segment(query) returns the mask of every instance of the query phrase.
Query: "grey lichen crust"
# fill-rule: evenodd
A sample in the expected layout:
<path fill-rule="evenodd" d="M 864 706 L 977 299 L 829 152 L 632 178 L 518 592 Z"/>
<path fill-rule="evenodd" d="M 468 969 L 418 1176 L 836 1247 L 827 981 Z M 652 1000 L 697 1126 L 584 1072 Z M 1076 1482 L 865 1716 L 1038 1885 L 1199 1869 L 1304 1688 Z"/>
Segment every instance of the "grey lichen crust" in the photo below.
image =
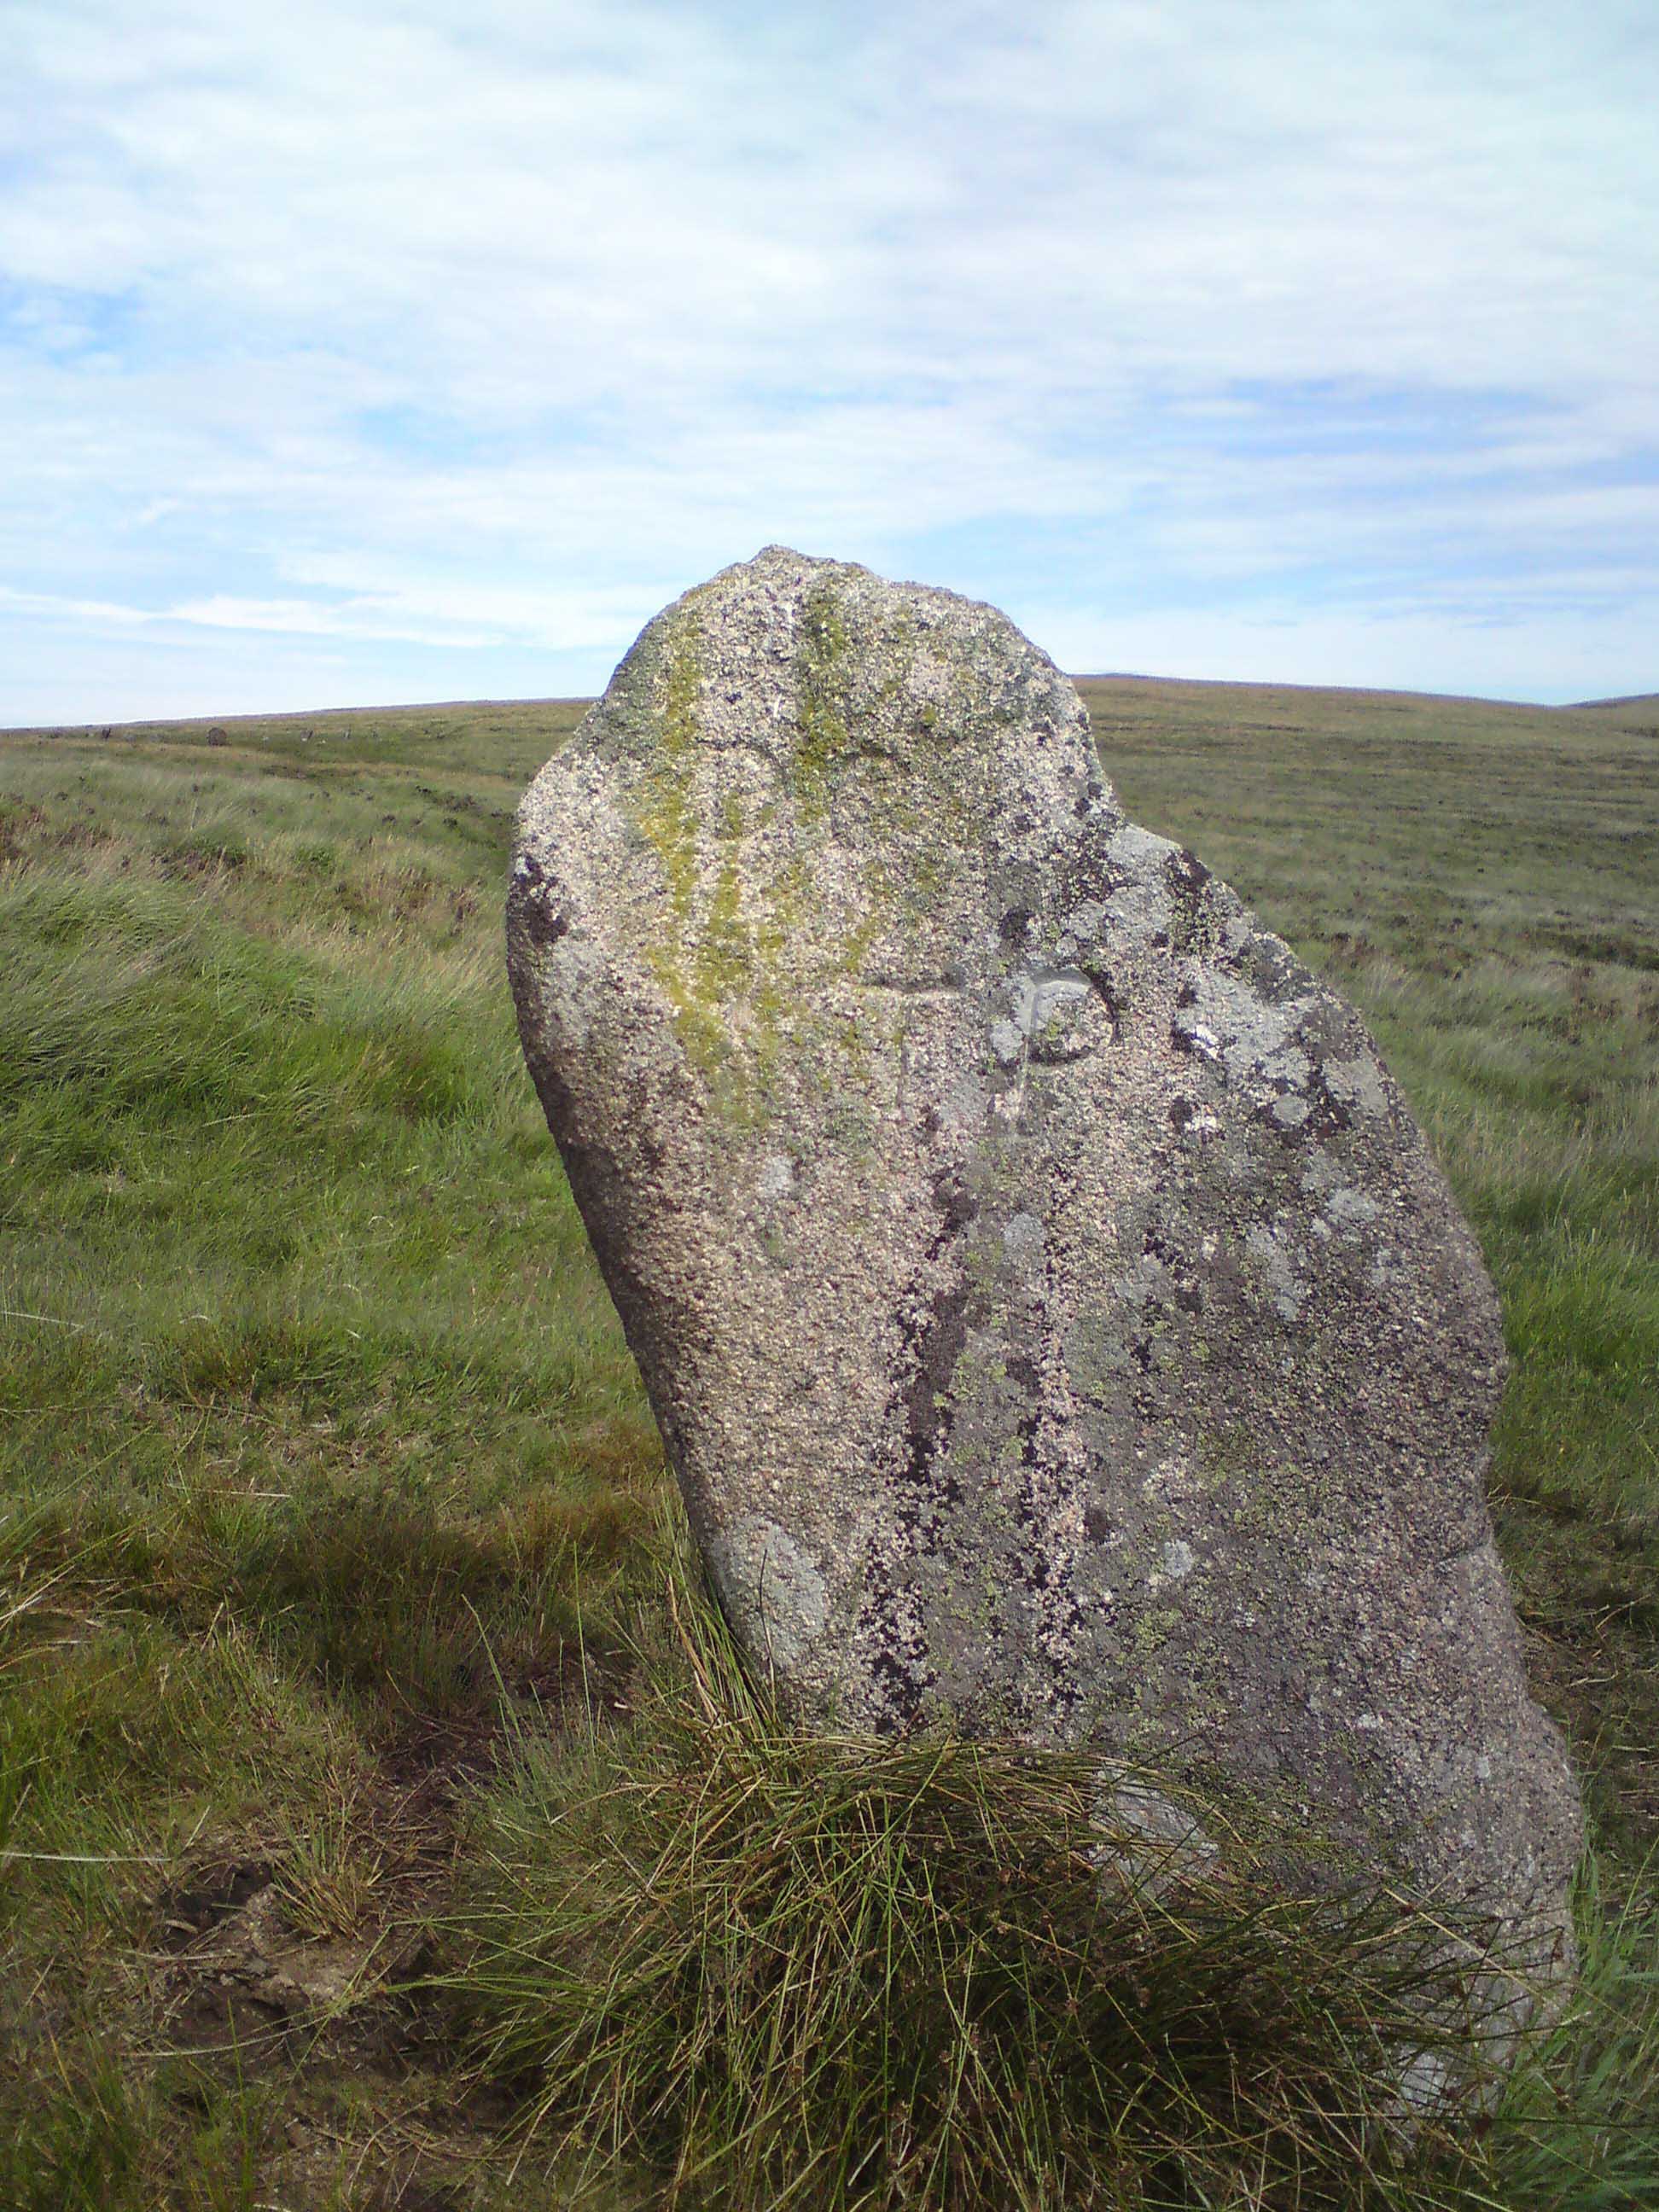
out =
<path fill-rule="evenodd" d="M 773 547 L 684 596 L 647 626 L 602 699 L 526 797 L 509 902 L 509 962 L 526 1052 L 725 1606 L 747 1650 L 805 1709 L 880 1730 L 942 1721 L 1228 1782 L 1306 1815 L 1340 1846 L 1553 1940 L 1581 1838 L 1575 1788 L 1557 1734 L 1531 1701 L 1481 1483 L 1504 1362 L 1498 1313 L 1476 1248 L 1364 1026 L 1188 852 L 1127 822 L 1098 769 L 1082 703 L 1053 665 L 994 608 Z"/>

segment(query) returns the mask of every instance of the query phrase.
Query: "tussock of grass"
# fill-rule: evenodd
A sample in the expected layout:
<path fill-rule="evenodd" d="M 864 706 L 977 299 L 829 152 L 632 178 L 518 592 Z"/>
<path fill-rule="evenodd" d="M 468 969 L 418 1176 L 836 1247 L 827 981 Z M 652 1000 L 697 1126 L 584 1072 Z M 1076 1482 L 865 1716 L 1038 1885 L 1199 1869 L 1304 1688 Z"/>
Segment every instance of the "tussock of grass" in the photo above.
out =
<path fill-rule="evenodd" d="M 793 1726 L 744 1674 L 712 1608 L 681 1595 L 684 1648 L 646 1663 L 634 1726 L 528 1762 L 514 1790 L 494 1800 L 477 1887 L 456 1929 L 467 1951 L 457 1983 L 488 2072 L 522 2085 L 526 2129 L 556 2134 L 577 2160 L 635 2168 L 673 2203 L 730 2208 L 969 2208 L 1425 2207 L 1449 2203 L 1447 2172 L 1486 2130 L 1491 2077 L 1456 1957 L 1468 1954 L 1437 1916 L 1381 1894 L 1310 1897 L 1285 1885 L 1283 1838 L 1228 1827 L 1217 1856 L 1149 1834 L 1136 1786 L 1096 1759 L 968 1744 L 840 1739 Z M 1212 1837 L 1224 1833 L 1214 1808 L 1175 1800 Z M 1456 2084 L 1414 2109 L 1407 2081 Z"/>

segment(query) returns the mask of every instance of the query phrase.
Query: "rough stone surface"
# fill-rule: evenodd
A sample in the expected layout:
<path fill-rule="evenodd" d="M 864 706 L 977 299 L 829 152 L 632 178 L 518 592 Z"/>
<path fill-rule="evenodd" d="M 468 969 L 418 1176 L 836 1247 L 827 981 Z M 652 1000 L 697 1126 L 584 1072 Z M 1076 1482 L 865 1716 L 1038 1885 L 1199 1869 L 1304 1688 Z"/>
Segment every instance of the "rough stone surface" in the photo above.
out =
<path fill-rule="evenodd" d="M 994 609 L 774 547 L 687 594 L 653 621 L 525 801 L 509 902 L 509 961 L 526 1051 L 723 1602 L 746 1648 L 808 1709 L 879 1730 L 943 1721 L 1231 1779 L 1420 1882 L 1554 1930 L 1581 1837 L 1574 1785 L 1556 1733 L 1531 1701 L 1481 1484 L 1504 1361 L 1498 1310 L 1476 1248 L 1365 1028 L 1189 853 L 1126 820 L 1096 763 L 1085 709 L 1054 666 Z"/>

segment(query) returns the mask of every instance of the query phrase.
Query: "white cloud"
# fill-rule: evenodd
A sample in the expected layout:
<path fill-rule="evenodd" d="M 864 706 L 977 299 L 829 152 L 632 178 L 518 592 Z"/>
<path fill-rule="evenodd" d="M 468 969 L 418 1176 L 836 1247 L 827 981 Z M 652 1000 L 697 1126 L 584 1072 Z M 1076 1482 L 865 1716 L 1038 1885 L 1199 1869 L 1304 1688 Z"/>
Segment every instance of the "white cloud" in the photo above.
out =
<path fill-rule="evenodd" d="M 1308 618 L 1268 633 L 1291 651 L 1339 649 L 1357 603 L 1423 610 L 1352 641 L 1401 657 L 1395 681 L 1490 665 L 1468 644 L 1480 592 L 1498 620 L 1533 574 L 1524 642 L 1534 683 L 1609 651 L 1603 690 L 1650 685 L 1653 648 L 1537 580 L 1569 572 L 1601 606 L 1650 569 L 1659 436 L 1659 146 L 1650 124 L 1659 27 L 1646 5 L 1284 0 L 1269 10 L 1215 0 L 750 11 L 694 5 L 297 0 L 281 12 L 161 0 L 138 21 L 116 0 L 12 0 L 16 65 L 0 85 L 0 574 L 9 582 L 9 667 L 75 709 L 61 612 L 28 633 L 16 593 L 94 604 L 190 628 L 442 645 L 476 656 L 481 690 L 507 647 L 580 650 L 595 684 L 655 604 L 714 567 L 779 538 L 1063 611 L 1110 601 L 1174 650 L 1194 599 L 1255 649 L 1249 598 Z M 255 661 L 207 710 L 258 705 Z"/>
<path fill-rule="evenodd" d="M 63 598 L 50 594 L 27 592 L 0 586 L 0 617 L 42 617 L 49 621 L 65 622 L 100 632 L 132 629 L 153 623 L 157 618 L 153 612 L 115 603 Z"/>

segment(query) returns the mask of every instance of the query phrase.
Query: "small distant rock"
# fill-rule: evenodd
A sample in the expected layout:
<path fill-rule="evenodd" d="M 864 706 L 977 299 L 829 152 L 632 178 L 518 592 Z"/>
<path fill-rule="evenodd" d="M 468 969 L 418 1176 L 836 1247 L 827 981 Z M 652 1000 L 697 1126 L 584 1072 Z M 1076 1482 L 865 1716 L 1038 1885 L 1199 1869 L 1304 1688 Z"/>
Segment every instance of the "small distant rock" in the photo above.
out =
<path fill-rule="evenodd" d="M 210 746 L 221 747 L 228 744 L 228 733 L 222 726 L 216 726 L 209 730 L 207 742 Z"/>
<path fill-rule="evenodd" d="M 879 1731 L 944 1723 L 1232 1782 L 1316 1823 L 1364 1860 L 1533 1932 L 1539 1958 L 1563 1958 L 1580 1813 L 1559 1736 L 1531 1699 L 1482 1487 L 1504 1360 L 1498 1307 L 1475 1244 L 1364 1025 L 1188 850 L 1128 821 L 1098 769 L 1086 713 L 1067 680 L 995 609 L 774 547 L 687 594 L 653 621 L 524 802 L 509 902 L 508 955 L 525 1050 L 724 1605 L 747 1650 L 805 1710 Z"/>

